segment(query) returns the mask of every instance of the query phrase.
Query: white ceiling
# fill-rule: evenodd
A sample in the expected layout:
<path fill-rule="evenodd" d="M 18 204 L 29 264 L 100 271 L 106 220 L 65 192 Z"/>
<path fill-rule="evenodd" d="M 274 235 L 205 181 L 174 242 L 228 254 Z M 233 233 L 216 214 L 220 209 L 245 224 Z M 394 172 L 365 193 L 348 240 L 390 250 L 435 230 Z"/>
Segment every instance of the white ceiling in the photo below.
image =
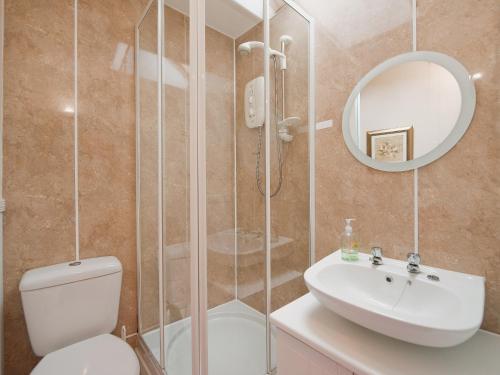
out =
<path fill-rule="evenodd" d="M 234 39 L 237 38 L 262 21 L 263 17 L 263 9 L 262 0 L 206 0 L 206 24 L 210 27 Z M 165 4 L 177 10 L 186 15 L 189 13 L 189 0 L 164 0 Z"/>

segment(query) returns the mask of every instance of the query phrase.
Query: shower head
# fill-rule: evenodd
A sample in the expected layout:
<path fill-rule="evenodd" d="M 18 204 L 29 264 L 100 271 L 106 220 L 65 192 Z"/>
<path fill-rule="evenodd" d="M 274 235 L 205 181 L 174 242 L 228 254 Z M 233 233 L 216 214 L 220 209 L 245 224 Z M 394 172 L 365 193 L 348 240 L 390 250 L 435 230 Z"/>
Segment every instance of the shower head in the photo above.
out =
<path fill-rule="evenodd" d="M 249 55 L 252 49 L 255 48 L 263 48 L 264 44 L 262 42 L 256 41 L 249 41 L 244 43 L 243 43 L 238 46 L 238 51 L 240 55 L 245 56 Z"/>
<path fill-rule="evenodd" d="M 248 56 L 254 48 L 264 48 L 264 43 L 260 41 L 246 41 L 248 42 L 241 43 L 238 47 L 238 52 L 243 56 Z M 277 56 L 282 59 L 286 59 L 285 53 L 285 47 L 293 42 L 293 38 L 288 35 L 283 35 L 280 37 L 281 51 L 278 51 L 273 49 L 269 49 L 271 55 Z"/>
<path fill-rule="evenodd" d="M 241 56 L 248 56 L 254 48 L 264 48 L 264 43 L 259 41 L 249 41 L 243 43 L 238 46 L 238 51 Z M 286 55 L 279 51 L 273 49 L 269 49 L 270 56 L 275 56 L 279 58 L 280 64 L 280 69 L 285 70 L 287 65 L 286 62 Z"/>
<path fill-rule="evenodd" d="M 241 56 L 247 56 L 249 55 L 251 51 L 251 47 L 246 43 L 242 43 L 244 44 L 239 45 L 238 50 Z"/>

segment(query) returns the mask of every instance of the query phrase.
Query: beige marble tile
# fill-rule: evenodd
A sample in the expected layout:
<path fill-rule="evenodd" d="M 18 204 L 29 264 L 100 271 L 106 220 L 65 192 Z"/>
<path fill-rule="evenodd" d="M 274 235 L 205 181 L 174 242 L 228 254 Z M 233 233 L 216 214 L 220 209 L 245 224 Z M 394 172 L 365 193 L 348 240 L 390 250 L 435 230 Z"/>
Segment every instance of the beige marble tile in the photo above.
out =
<path fill-rule="evenodd" d="M 6 215 L 4 245 L 6 303 L 5 308 L 5 371 L 10 374 L 28 374 L 36 361 L 27 335 L 17 287 L 22 273 L 32 268 L 74 259 L 73 158 L 73 105 L 73 1 L 44 1 L 6 1 L 5 70 L 5 116 L 4 120 L 5 170 L 4 190 L 10 208 Z M 130 70 L 113 71 L 111 67 L 118 42 L 124 42 L 131 48 L 134 38 L 132 28 L 146 2 L 126 3 L 111 1 L 105 3 L 81 0 L 79 4 L 79 49 L 80 163 L 81 257 L 116 255 L 124 265 L 124 274 L 119 324 L 125 324 L 130 334 L 136 330 L 136 303 L 134 198 L 134 117 L 133 76 Z"/>
<path fill-rule="evenodd" d="M 471 73 L 482 72 L 482 78 L 475 81 L 477 100 L 475 115 L 468 131 L 459 143 L 446 155 L 436 162 L 421 169 L 420 176 L 421 233 L 420 237 L 423 260 L 429 264 L 466 273 L 478 274 L 486 277 L 486 304 L 483 328 L 500 334 L 500 279 L 498 275 L 500 252 L 498 248 L 500 220 L 498 201 L 500 194 L 499 164 L 500 156 L 498 109 L 499 88 L 498 83 L 499 70 L 497 61 L 498 49 L 498 27 L 500 19 L 500 4 L 493 0 L 487 1 L 467 0 L 457 7 L 450 1 L 418 0 L 418 44 L 420 49 L 434 50 L 448 54 L 462 62 Z"/>
<path fill-rule="evenodd" d="M 74 257 L 73 189 L 73 115 L 64 112 L 65 107 L 73 105 L 72 40 L 72 1 L 51 1 L 47 0 L 34 3 L 29 1 L 5 1 L 4 99 L 4 187 L 4 195 L 9 207 L 5 215 L 4 234 L 4 281 L 5 373 L 27 375 L 38 360 L 33 354 L 27 334 L 18 288 L 21 275 L 29 269 L 69 260 Z"/>
<path fill-rule="evenodd" d="M 389 256 L 397 256 L 407 252 L 412 247 L 412 189 L 410 173 L 390 174 L 375 171 L 361 165 L 350 154 L 344 144 L 341 129 L 343 107 L 355 83 L 374 66 L 391 56 L 407 51 L 410 46 L 410 11 L 407 3 L 394 5 L 387 1 L 378 4 L 376 9 L 368 5 L 362 9 L 348 11 L 348 4 L 331 3 L 318 0 L 311 2 L 300 2 L 318 21 L 316 32 L 316 70 L 318 78 L 316 84 L 316 121 L 333 120 L 334 127 L 318 131 L 316 137 L 316 252 L 318 260 L 338 248 L 345 217 L 357 217 L 355 227 L 361 237 L 363 247 L 367 249 L 376 244 L 383 246 Z M 382 17 L 370 16 L 386 8 L 391 9 Z M 353 28 L 352 22 L 363 20 L 358 29 Z"/>
<path fill-rule="evenodd" d="M 124 269 L 121 300 L 117 331 L 124 325 L 129 333 L 137 332 L 136 285 L 135 189 L 135 126 L 133 61 L 134 25 L 147 1 L 125 4 L 117 0 L 104 2 L 92 0 L 80 0 L 78 4 L 78 97 L 79 147 L 80 235 L 81 257 L 85 258 L 106 255 L 115 255 L 121 262 Z M 117 63 L 117 51 L 121 44 L 126 46 L 127 51 L 121 62 Z"/>
<path fill-rule="evenodd" d="M 9 204 L 4 227 L 5 297 L 5 361 L 7 374 L 28 374 L 35 362 L 27 336 L 17 288 L 22 273 L 31 268 L 72 259 L 74 255 L 73 174 L 73 117 L 63 111 L 73 103 L 73 1 L 45 0 L 34 2 L 5 0 L 4 193 Z M 499 68 L 496 59 L 499 6 L 496 0 L 465 0 L 459 8 L 450 0 L 418 0 L 418 48 L 447 53 L 461 61 L 472 73 L 482 72 L 482 78 L 476 81 L 477 107 L 472 125 L 460 143 L 439 161 L 420 170 L 421 250 L 425 264 L 486 276 L 487 298 L 483 328 L 500 333 L 500 292 L 498 237 L 499 156 L 498 87 Z M 343 218 L 354 215 L 364 250 L 376 244 L 383 247 L 387 256 L 401 258 L 413 247 L 412 173 L 391 174 L 375 171 L 359 164 L 346 150 L 340 128 L 343 107 L 355 83 L 370 69 L 387 58 L 411 49 L 409 4 L 385 0 L 353 11 L 348 2 L 299 1 L 316 20 L 317 121 L 332 119 L 335 127 L 319 131 L 316 138 L 317 255 L 319 259 L 338 247 Z M 79 5 L 79 82 L 81 257 L 117 255 L 125 267 L 119 325 L 125 324 L 129 332 L 136 329 L 136 292 L 134 202 L 134 90 L 130 62 L 124 59 L 117 70 L 112 69 L 118 43 L 133 46 L 133 26 L 146 2 L 80 0 Z M 255 163 L 256 131 L 243 125 L 243 87 L 247 81 L 263 73 L 262 52 L 256 51 L 249 57 L 236 55 L 236 129 L 233 129 L 233 42 L 228 38 L 207 28 L 207 44 L 215 46 L 207 56 L 209 110 L 207 120 L 209 234 L 233 228 L 236 220 L 243 233 L 264 231 L 264 204 L 255 184 Z M 285 179 L 282 193 L 272 200 L 272 234 L 294 240 L 272 255 L 273 280 L 293 271 L 301 273 L 307 265 L 307 136 L 297 133 L 293 143 L 286 147 Z M 187 90 L 169 87 L 166 91 L 168 111 L 177 115 L 167 118 L 168 179 L 165 188 L 168 245 L 187 245 L 189 213 L 188 135 Z M 271 41 L 283 33 L 294 33 L 295 43 L 290 48 L 286 113 L 306 119 L 307 105 L 304 100 L 306 62 L 299 46 L 306 42 L 297 22 L 285 7 L 271 23 Z M 189 252 L 174 253 L 171 247 L 166 252 L 166 312 L 169 322 L 189 315 Z M 263 312 L 264 306 L 264 251 L 248 254 L 241 242 L 238 251 L 238 287 L 256 287 L 256 291 L 243 300 Z M 209 248 L 209 304 L 213 306 L 234 297 L 234 255 L 226 255 Z M 144 325 L 153 328 L 158 323 L 156 237 L 144 229 L 144 278 L 143 309 L 148 312 Z M 167 9 L 167 55 L 179 68 L 187 63 L 188 20 L 177 12 Z M 273 310 L 306 292 L 300 277 L 273 287 Z M 153 136 L 144 142 L 151 152 L 144 155 L 152 170 L 145 169 L 146 178 L 155 181 Z M 257 26 L 235 41 L 262 40 L 262 26 Z M 143 203 L 147 212 L 155 212 L 154 186 Z M 145 131 L 154 132 L 154 118 L 149 118 Z M 237 173 L 234 177 L 233 151 L 236 153 Z M 238 190 L 234 197 L 234 179 Z M 233 136 L 236 132 L 236 151 Z"/>

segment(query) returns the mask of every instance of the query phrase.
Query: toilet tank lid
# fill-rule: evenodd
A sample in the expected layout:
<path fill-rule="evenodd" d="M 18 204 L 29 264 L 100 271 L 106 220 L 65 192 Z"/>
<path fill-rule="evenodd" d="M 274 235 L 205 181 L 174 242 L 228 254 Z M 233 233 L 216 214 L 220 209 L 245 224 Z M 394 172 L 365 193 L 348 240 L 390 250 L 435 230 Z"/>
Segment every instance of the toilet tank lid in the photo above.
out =
<path fill-rule="evenodd" d="M 115 256 L 107 256 L 103 257 L 83 259 L 75 265 L 75 262 L 62 263 L 45 267 L 38 268 L 27 271 L 22 278 L 19 287 L 19 291 L 27 291 L 41 289 L 56 286 L 112 274 L 117 273 L 122 271 L 122 267 L 120 262 Z"/>

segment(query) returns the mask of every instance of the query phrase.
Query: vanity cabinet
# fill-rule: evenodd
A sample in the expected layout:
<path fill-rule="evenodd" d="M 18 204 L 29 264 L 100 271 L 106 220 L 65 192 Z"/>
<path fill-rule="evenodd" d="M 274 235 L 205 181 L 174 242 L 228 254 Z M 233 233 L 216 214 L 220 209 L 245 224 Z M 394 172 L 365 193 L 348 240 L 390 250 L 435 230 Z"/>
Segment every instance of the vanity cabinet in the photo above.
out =
<path fill-rule="evenodd" d="M 278 375 L 357 375 L 337 363 L 290 335 L 280 329 L 277 329 L 277 361 Z"/>
<path fill-rule="evenodd" d="M 395 375 L 469 375 L 473 374 L 488 375 L 500 375 L 500 335 L 480 330 L 471 338 L 460 345 L 448 348 L 427 347 L 404 342 L 378 333 L 358 325 L 342 317 L 324 307 L 309 293 L 273 312 L 270 317 L 273 327 L 276 331 L 277 355 L 277 375 L 370 375 L 374 374 Z"/>

